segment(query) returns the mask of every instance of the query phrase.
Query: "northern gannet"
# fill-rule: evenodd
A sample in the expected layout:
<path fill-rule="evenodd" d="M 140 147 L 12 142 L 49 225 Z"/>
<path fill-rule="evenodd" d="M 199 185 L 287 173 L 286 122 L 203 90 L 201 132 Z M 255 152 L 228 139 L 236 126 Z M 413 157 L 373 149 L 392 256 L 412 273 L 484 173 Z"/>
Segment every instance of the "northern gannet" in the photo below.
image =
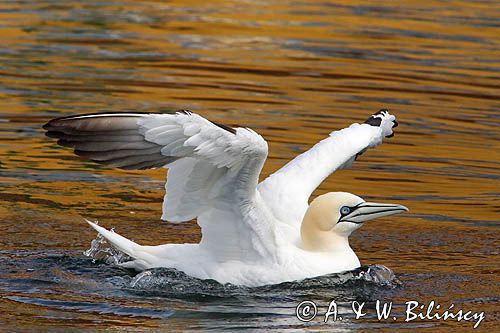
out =
<path fill-rule="evenodd" d="M 336 131 L 259 183 L 258 178 L 268 153 L 267 143 L 260 135 L 248 128 L 233 128 L 210 121 L 190 111 L 182 111 L 171 114 L 111 113 L 79 115 L 53 119 L 43 126 L 47 136 L 58 139 L 58 144 L 73 148 L 76 154 L 95 162 L 124 169 L 169 168 L 161 219 L 173 222 L 181 222 L 196 218 L 202 232 L 200 244 L 168 244 L 156 246 L 142 246 L 116 233 L 88 221 L 91 226 L 115 247 L 134 259 L 121 265 L 139 270 L 157 267 L 174 268 L 194 277 L 238 285 L 257 286 L 296 280 L 356 269 L 360 266 L 360 261 L 349 245 L 348 236 L 368 220 L 408 211 L 406 207 L 395 204 L 370 203 L 355 195 L 343 192 L 332 192 L 319 196 L 308 205 L 310 195 L 326 177 L 336 170 L 347 167 L 363 152 L 380 144 L 384 138 L 393 136 L 393 127 L 397 126 L 396 118 L 384 109 L 372 115 L 362 124 L 355 123 L 347 128 Z"/>

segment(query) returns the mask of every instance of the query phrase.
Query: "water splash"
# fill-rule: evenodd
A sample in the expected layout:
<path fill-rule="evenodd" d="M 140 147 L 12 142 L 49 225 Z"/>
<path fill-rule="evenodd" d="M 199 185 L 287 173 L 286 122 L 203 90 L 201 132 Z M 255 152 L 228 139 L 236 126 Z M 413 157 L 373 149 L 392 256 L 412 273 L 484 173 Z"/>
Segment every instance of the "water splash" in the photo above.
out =
<path fill-rule="evenodd" d="M 108 264 L 118 265 L 129 261 L 134 260 L 124 253 L 118 250 L 111 246 L 101 234 L 98 234 L 96 238 L 93 241 L 92 239 L 90 248 L 84 251 L 83 254 L 88 257 L 92 258 L 94 262 L 98 261 L 102 261 Z"/>

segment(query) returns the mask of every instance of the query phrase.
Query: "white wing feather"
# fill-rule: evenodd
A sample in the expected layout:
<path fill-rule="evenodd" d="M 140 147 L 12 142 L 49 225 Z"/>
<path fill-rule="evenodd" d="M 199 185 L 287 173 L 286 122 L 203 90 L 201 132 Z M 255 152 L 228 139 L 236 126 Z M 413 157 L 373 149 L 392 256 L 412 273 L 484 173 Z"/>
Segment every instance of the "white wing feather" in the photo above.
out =
<path fill-rule="evenodd" d="M 217 206 L 221 200 L 234 197 L 234 191 L 240 191 L 245 196 L 251 197 L 255 191 L 260 170 L 267 156 L 267 144 L 261 136 L 250 130 L 242 128 L 236 128 L 233 133 L 220 127 L 200 116 L 193 113 L 178 113 L 174 115 L 164 114 L 152 114 L 146 117 L 142 117 L 138 122 L 141 131 L 147 141 L 161 145 L 161 153 L 166 156 L 171 156 L 183 158 L 168 165 L 169 169 L 166 187 L 167 191 L 164 203 L 162 219 L 177 222 L 193 219 L 206 210 Z M 243 171 L 250 176 L 245 179 L 236 178 Z"/>
<path fill-rule="evenodd" d="M 359 154 L 363 153 L 366 149 L 375 147 L 381 143 L 385 137 L 392 136 L 392 128 L 397 124 L 394 116 L 389 114 L 386 110 L 381 110 L 369 118 L 372 125 L 368 123 L 360 124 L 356 123 L 347 128 L 332 132 L 329 137 L 321 141 L 314 146 L 285 165 L 258 185 L 258 190 L 268 205 L 276 219 L 281 222 L 281 230 L 292 238 L 298 236 L 301 222 L 308 207 L 308 200 L 313 191 L 318 187 L 323 180 L 336 170 L 349 167 Z"/>
<path fill-rule="evenodd" d="M 200 246 L 205 248 L 219 260 L 238 259 L 250 260 L 275 257 L 276 240 L 273 220 L 256 190 L 259 175 L 267 155 L 268 147 L 264 139 L 252 130 L 244 128 L 231 128 L 211 122 L 194 113 L 184 111 L 174 114 L 105 114 L 76 116 L 52 120 L 43 127 L 48 130 L 47 135 L 58 138 L 60 144 L 73 147 L 76 153 L 97 162 L 127 169 L 136 169 L 163 166 L 169 167 L 162 218 L 174 222 L 181 222 L 198 217 L 198 223 L 202 229 L 202 239 Z M 94 139 L 97 135 L 101 137 L 101 142 Z"/>

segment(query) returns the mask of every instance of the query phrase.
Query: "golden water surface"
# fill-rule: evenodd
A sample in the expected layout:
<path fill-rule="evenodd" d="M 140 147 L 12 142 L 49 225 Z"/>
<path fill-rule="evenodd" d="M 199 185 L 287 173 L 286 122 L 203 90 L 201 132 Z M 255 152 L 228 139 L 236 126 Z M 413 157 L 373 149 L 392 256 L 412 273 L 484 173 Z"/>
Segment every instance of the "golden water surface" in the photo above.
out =
<path fill-rule="evenodd" d="M 400 203 L 409 207 L 411 212 L 369 223 L 352 236 L 352 244 L 364 264 L 383 264 L 391 268 L 404 284 L 393 296 L 395 303 L 415 299 L 427 302 L 433 299 L 467 309 L 486 311 L 486 320 L 480 328 L 491 330 L 499 325 L 499 252 L 498 248 L 500 136 L 500 5 L 495 1 L 154 1 L 0 1 L 0 260 L 50 253 L 78 257 L 96 235 L 83 222 L 82 217 L 95 219 L 142 244 L 199 241 L 200 233 L 195 221 L 173 225 L 160 221 L 165 170 L 121 171 L 83 161 L 42 134 L 41 125 L 53 117 L 81 113 L 189 109 L 217 122 L 250 127 L 267 138 L 270 154 L 261 177 L 265 177 L 334 130 L 362 121 L 379 108 L 388 108 L 400 122 L 395 136 L 376 149 L 365 153 L 350 169 L 337 172 L 322 184 L 315 195 L 329 191 L 349 191 L 370 200 Z M 50 330 L 56 327 L 117 330 L 145 328 L 196 329 L 210 326 L 188 318 L 161 319 L 45 305 L 41 302 L 18 302 L 15 297 L 28 294 L 34 299 L 76 299 L 76 295 L 50 295 L 12 287 L 11 279 L 38 279 L 34 273 L 26 270 L 0 282 L 0 323 L 8 329 Z M 398 326 L 400 330 L 418 327 L 429 332 L 472 329 L 470 323 L 427 321 Z M 287 318 L 284 330 L 311 327 L 322 330 L 334 328 L 318 320 L 307 325 L 295 320 L 293 306 L 278 318 Z M 391 331 L 391 324 L 353 322 L 349 329 L 362 331 L 370 327 Z M 92 303 L 92 294 L 78 298 Z M 274 317 L 266 317 L 260 321 L 270 324 Z"/>

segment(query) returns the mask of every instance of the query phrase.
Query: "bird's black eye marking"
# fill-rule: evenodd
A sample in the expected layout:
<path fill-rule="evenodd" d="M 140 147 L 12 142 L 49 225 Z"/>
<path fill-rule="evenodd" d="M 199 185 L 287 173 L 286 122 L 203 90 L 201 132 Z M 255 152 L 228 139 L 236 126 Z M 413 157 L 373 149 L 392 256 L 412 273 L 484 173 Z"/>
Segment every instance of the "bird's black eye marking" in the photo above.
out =
<path fill-rule="evenodd" d="M 344 207 L 341 207 L 340 211 L 341 215 L 345 216 L 346 215 L 350 213 L 351 212 L 351 208 L 347 206 L 342 206 Z"/>

